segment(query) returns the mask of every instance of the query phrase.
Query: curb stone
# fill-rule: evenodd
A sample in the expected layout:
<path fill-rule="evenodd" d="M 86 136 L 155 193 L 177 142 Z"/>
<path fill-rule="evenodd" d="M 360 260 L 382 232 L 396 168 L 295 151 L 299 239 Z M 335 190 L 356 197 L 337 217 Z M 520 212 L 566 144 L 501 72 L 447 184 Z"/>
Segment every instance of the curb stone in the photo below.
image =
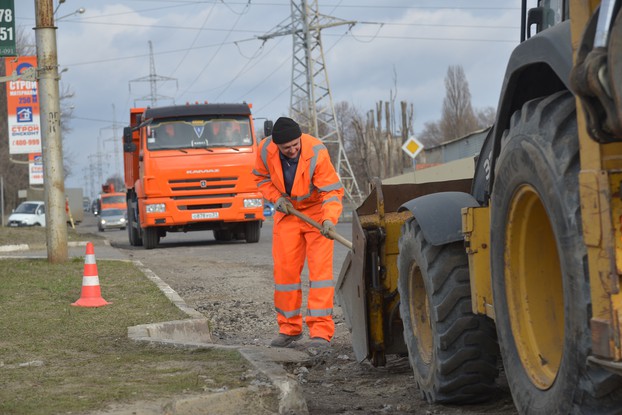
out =
<path fill-rule="evenodd" d="M 278 389 L 278 415 L 308 415 L 308 408 L 300 386 L 296 379 L 285 371 L 283 367 L 270 359 L 271 349 L 261 347 L 247 347 L 218 345 L 211 342 L 208 320 L 204 315 L 192 308 L 188 307 L 184 300 L 167 284 L 157 276 L 154 272 L 143 265 L 140 261 L 134 260 L 133 262 L 164 294 L 167 298 L 181 310 L 192 318 L 185 320 L 157 323 L 128 327 L 128 337 L 136 341 L 155 343 L 195 348 L 235 349 L 259 371 L 269 379 L 272 384 Z M 214 398 L 214 394 L 197 396 L 192 399 L 192 405 L 196 405 L 204 411 L 208 408 L 210 414 L 216 413 L 210 403 Z M 292 361 L 300 361 L 307 360 L 308 356 L 304 353 L 289 349 L 285 349 L 278 354 L 287 353 Z M 235 402 L 234 407 L 229 407 L 230 413 L 242 413 L 239 405 L 244 404 L 245 400 L 234 398 L 229 402 Z M 206 413 L 190 411 L 186 408 L 181 412 L 162 412 L 168 414 L 195 414 Z M 258 413 L 259 408 L 255 408 L 252 413 Z"/>

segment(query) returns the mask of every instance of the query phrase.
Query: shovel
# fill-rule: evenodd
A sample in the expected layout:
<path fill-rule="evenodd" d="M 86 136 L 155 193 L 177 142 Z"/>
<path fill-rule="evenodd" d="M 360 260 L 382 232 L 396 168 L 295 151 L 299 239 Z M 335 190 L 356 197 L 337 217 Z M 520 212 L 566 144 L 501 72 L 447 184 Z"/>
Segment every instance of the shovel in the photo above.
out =
<path fill-rule="evenodd" d="M 288 213 L 293 215 L 297 217 L 311 225 L 320 230 L 322 229 L 322 225 L 316 221 L 300 212 L 294 208 L 288 205 Z M 340 243 L 349 249 L 352 249 L 352 243 L 344 237 L 332 229 L 329 234 L 332 238 Z"/>

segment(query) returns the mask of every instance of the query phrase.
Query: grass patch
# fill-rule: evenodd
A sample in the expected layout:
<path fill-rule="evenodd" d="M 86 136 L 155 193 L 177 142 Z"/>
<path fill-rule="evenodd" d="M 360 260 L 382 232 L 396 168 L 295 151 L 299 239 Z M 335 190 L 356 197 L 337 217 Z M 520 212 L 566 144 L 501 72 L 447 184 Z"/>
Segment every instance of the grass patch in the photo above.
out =
<path fill-rule="evenodd" d="M 187 318 L 132 263 L 115 261 L 97 261 L 102 297 L 113 304 L 98 308 L 85 308 L 71 306 L 80 296 L 84 264 L 83 259 L 70 260 L 63 264 L 50 264 L 46 260 L 2 259 L 0 265 L 0 414 L 60 414 L 104 409 L 109 404 L 147 400 L 226 387 L 231 388 L 243 386 L 242 375 L 249 368 L 247 362 L 235 351 L 209 350 L 187 350 L 137 343 L 128 339 L 126 330 L 129 326 Z"/>

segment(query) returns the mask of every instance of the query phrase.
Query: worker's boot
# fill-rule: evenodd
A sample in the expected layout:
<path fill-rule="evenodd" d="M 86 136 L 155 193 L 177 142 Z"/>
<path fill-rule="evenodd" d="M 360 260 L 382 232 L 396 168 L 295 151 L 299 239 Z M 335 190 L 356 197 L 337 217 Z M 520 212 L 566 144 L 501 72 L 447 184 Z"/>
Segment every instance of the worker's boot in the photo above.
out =
<path fill-rule="evenodd" d="M 270 346 L 275 347 L 287 347 L 293 342 L 300 339 L 302 337 L 302 333 L 295 335 L 287 335 L 279 332 L 278 336 L 271 341 Z"/>
<path fill-rule="evenodd" d="M 329 348 L 331 344 L 330 341 L 320 337 L 311 337 L 304 345 L 306 348 L 323 349 Z"/>

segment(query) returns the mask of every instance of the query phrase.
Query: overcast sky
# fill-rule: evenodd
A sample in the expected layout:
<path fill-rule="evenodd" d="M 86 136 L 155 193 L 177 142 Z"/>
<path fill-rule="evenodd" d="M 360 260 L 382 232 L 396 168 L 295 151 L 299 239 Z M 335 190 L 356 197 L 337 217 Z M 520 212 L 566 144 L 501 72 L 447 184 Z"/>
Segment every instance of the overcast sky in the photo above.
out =
<path fill-rule="evenodd" d="M 264 42 L 256 37 L 272 33 L 290 24 L 290 0 L 67 0 L 56 9 L 58 60 L 62 74 L 61 86 L 70 88 L 75 94 L 70 103 L 75 107 L 70 133 L 63 137 L 64 151 L 72 160 L 73 174 L 66 180 L 66 187 L 83 187 L 94 192 L 99 190 L 98 174 L 91 166 L 97 165 L 98 141 L 103 154 L 104 179 L 123 167 L 118 143 L 118 162 L 114 161 L 115 135 L 119 143 L 123 126 L 127 125 L 130 106 L 146 106 L 149 102 L 141 99 L 151 96 L 151 83 L 139 80 L 150 76 L 149 40 L 152 44 L 156 76 L 169 81 L 157 83 L 158 105 L 198 102 L 252 102 L 254 117 L 273 119 L 288 114 L 292 64 L 292 35 L 277 37 Z M 326 65 L 334 103 L 346 101 L 363 113 L 375 108 L 376 101 L 389 101 L 391 89 L 398 100 L 413 103 L 415 111 L 415 135 L 422 130 L 424 123 L 439 120 L 445 91 L 444 79 L 449 65 L 462 65 L 469 83 L 474 108 L 496 107 L 507 60 L 519 37 L 520 0 L 318 0 L 320 13 L 346 21 L 358 22 L 352 27 L 344 25 L 322 30 L 322 39 Z M 16 25 L 29 29 L 35 27 L 34 0 L 15 0 Z M 81 7 L 86 11 L 81 14 L 71 14 Z"/>

